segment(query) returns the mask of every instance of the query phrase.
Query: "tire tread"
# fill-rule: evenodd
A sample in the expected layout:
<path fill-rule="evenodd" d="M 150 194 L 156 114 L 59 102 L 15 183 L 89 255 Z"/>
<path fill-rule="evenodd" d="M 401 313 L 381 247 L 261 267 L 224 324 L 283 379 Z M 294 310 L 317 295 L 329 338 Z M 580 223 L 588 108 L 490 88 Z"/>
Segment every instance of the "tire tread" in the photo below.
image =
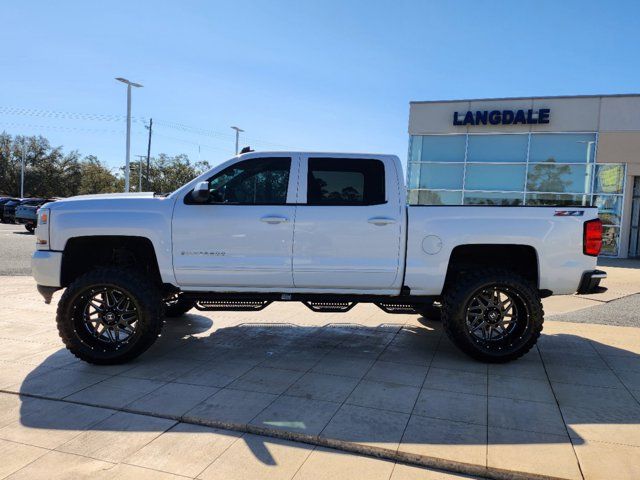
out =
<path fill-rule="evenodd" d="M 81 360 L 91 363 L 104 365 L 126 363 L 146 351 L 154 343 L 161 332 L 163 324 L 163 305 L 160 293 L 151 280 L 136 271 L 115 267 L 100 267 L 79 277 L 66 288 L 58 304 L 56 318 L 56 322 L 59 335 L 68 350 L 75 356 Z M 87 350 L 75 335 L 73 329 L 73 323 L 69 313 L 72 307 L 71 302 L 78 293 L 93 284 L 120 284 L 128 290 L 135 292 L 138 301 L 143 311 L 139 312 L 139 317 L 145 317 L 147 321 L 140 321 L 141 325 L 137 327 L 146 329 L 136 344 L 131 348 L 119 355 L 110 357 L 89 354 Z"/>

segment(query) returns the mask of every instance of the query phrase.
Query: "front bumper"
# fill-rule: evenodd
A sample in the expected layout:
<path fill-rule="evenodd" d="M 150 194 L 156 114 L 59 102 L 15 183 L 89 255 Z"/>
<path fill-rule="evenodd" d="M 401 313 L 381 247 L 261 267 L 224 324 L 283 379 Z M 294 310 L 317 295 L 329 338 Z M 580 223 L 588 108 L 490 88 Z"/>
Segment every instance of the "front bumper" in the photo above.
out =
<path fill-rule="evenodd" d="M 607 278 L 606 272 L 599 270 L 594 270 L 592 271 L 588 271 L 583 273 L 577 292 L 578 294 L 582 294 L 593 293 L 595 289 L 599 286 L 601 280 Z"/>
<path fill-rule="evenodd" d="M 61 287 L 61 269 L 63 253 L 61 252 L 45 250 L 36 250 L 32 256 L 31 262 L 32 274 L 38 285 L 50 287 Z"/>

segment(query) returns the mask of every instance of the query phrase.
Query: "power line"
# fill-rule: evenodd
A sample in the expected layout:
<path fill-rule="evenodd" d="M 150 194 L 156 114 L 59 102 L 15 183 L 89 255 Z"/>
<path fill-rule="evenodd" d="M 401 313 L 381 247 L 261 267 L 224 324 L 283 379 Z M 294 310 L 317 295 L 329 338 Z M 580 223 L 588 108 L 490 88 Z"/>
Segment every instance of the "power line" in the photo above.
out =
<path fill-rule="evenodd" d="M 48 110 L 29 108 L 24 108 L 4 106 L 0 106 L 0 114 L 20 116 L 28 116 L 44 118 L 64 119 L 75 120 L 108 121 L 126 121 L 126 115 L 116 115 L 87 113 L 71 112 Z M 141 122 L 146 120 L 142 117 L 132 117 L 132 121 Z"/>
<path fill-rule="evenodd" d="M 89 113 L 74 112 L 5 106 L 0 106 L 0 115 L 25 116 L 44 118 L 90 121 L 126 122 L 126 115 L 120 115 Z M 231 139 L 235 138 L 233 134 L 226 133 L 192 126 L 179 122 L 159 119 L 155 120 L 156 124 L 183 132 L 212 138 Z M 255 137 L 249 136 L 244 136 L 245 140 L 251 143 L 255 143 L 267 146 L 289 148 L 287 145 L 279 144 Z M 132 122 L 147 124 L 149 119 L 145 117 L 132 117 Z"/>
<path fill-rule="evenodd" d="M 216 138 L 235 139 L 235 134 L 224 133 L 213 130 L 194 127 L 177 122 L 173 122 L 160 119 L 155 121 L 160 125 L 182 131 L 188 133 Z M 286 145 L 271 142 L 253 137 L 248 137 L 244 136 L 244 139 L 253 142 L 266 145 L 288 148 Z"/>
<path fill-rule="evenodd" d="M 102 133 L 115 134 L 122 135 L 123 130 L 104 129 L 96 128 L 89 128 L 68 126 L 56 125 L 38 125 L 25 123 L 9 122 L 0 122 L 0 127 L 24 128 L 45 129 L 49 129 L 67 131 L 80 131 L 88 133 Z M 136 133 L 142 133 L 141 131 Z"/>
<path fill-rule="evenodd" d="M 207 148 L 226 152 L 227 153 L 232 153 L 232 148 L 223 148 L 218 146 L 214 146 L 199 142 L 192 141 L 163 134 L 158 133 L 154 130 L 154 138 L 155 136 L 159 137 L 179 142 Z M 155 124 L 155 119 L 154 122 Z"/>

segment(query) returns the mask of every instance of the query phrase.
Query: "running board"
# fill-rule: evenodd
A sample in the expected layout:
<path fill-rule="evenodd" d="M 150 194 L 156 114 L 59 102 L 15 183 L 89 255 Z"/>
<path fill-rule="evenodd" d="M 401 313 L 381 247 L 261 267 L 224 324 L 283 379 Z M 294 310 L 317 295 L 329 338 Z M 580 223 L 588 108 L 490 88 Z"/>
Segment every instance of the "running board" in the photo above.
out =
<path fill-rule="evenodd" d="M 269 300 L 254 300 L 256 301 L 248 300 L 201 300 L 196 302 L 195 307 L 197 310 L 204 311 L 259 311 L 264 309 L 272 302 Z"/>
<path fill-rule="evenodd" d="M 330 313 L 330 312 L 343 313 L 347 312 L 357 304 L 357 302 L 342 302 L 338 301 L 334 302 L 326 301 L 327 302 L 319 301 L 305 301 L 304 304 L 310 309 L 315 312 Z"/>
<path fill-rule="evenodd" d="M 374 304 L 385 312 L 391 314 L 415 314 L 416 311 L 413 305 L 407 304 L 390 303 L 382 302 L 378 302 Z"/>

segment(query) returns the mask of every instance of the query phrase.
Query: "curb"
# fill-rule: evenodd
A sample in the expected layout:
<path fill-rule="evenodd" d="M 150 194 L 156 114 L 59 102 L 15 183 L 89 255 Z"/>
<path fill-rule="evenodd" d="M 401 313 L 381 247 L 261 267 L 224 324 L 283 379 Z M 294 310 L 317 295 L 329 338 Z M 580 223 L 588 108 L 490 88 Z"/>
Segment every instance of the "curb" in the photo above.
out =
<path fill-rule="evenodd" d="M 117 408 L 96 403 L 81 402 L 32 394 L 22 393 L 0 389 L 0 393 L 79 405 L 89 406 L 114 411 L 165 419 L 188 424 L 204 426 L 243 433 L 255 434 L 267 437 L 293 441 L 318 446 L 331 448 L 342 451 L 386 460 L 395 461 L 412 466 L 427 467 L 448 472 L 482 477 L 497 480 L 568 480 L 563 477 L 548 476 L 512 470 L 507 470 L 455 461 L 432 456 L 413 454 L 384 448 L 365 445 L 353 442 L 265 427 L 247 424 L 204 419 L 185 415 L 175 415 L 161 414 L 127 407 Z"/>

